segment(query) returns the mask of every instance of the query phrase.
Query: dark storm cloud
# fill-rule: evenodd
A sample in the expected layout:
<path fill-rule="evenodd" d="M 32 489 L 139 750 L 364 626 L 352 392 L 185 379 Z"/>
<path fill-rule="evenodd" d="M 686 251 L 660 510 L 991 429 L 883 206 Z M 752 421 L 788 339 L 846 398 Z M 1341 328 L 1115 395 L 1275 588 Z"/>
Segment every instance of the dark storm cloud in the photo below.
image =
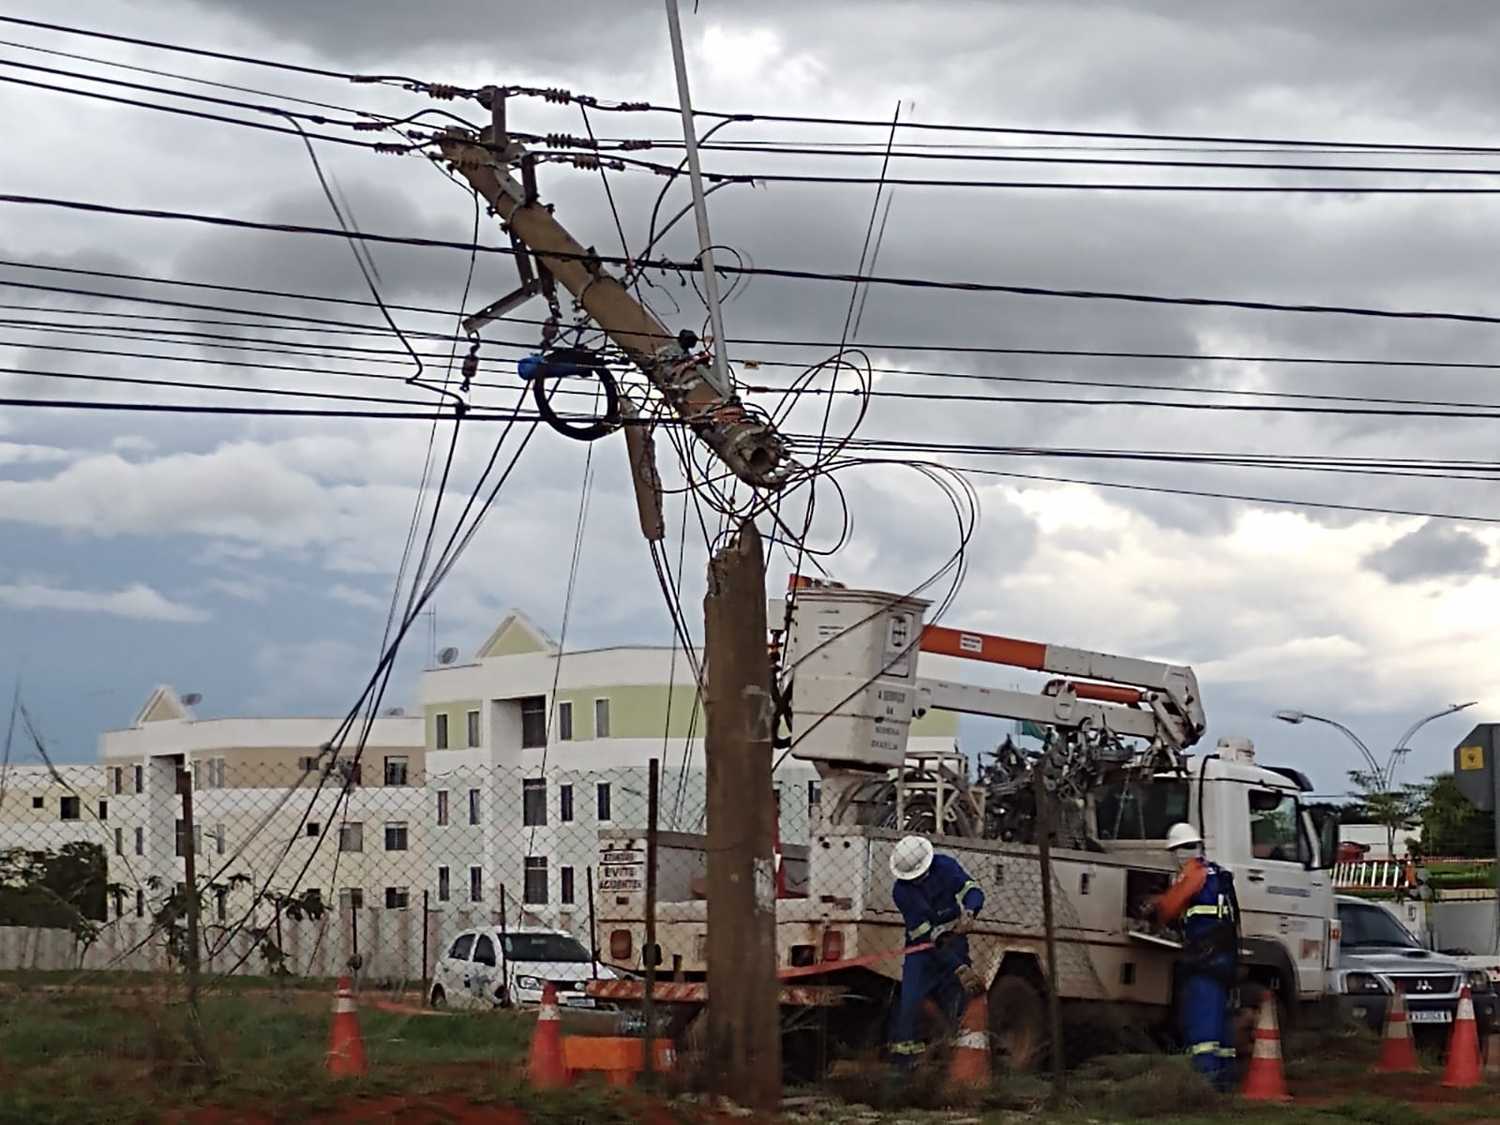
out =
<path fill-rule="evenodd" d="M 1488 556 L 1488 548 L 1470 532 L 1429 521 L 1388 546 L 1365 557 L 1363 565 L 1394 582 L 1403 582 L 1462 577 L 1482 569 Z"/>

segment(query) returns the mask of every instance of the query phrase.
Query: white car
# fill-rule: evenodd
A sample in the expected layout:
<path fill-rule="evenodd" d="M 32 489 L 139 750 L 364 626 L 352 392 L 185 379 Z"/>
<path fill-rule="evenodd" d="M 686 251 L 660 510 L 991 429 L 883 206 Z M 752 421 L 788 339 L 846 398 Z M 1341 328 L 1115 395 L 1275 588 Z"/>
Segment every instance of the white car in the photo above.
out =
<path fill-rule="evenodd" d="M 428 999 L 431 1006 L 479 1009 L 540 1004 L 545 983 L 553 983 L 560 1005 L 577 1008 L 613 1008 L 584 994 L 590 979 L 615 979 L 617 972 L 593 959 L 587 949 L 568 932 L 554 929 L 485 927 L 461 931 L 450 943 L 436 964 Z"/>

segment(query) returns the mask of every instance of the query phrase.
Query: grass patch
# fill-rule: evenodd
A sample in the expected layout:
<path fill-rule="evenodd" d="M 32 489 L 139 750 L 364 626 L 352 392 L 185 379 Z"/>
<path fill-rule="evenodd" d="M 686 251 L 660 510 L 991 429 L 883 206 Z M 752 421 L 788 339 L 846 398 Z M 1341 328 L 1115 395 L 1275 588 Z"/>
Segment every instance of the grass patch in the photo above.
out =
<path fill-rule="evenodd" d="M 91 1123 L 156 1120 L 171 1107 L 192 1105 L 251 1106 L 290 1121 L 335 1104 L 351 1095 L 451 1093 L 493 1097 L 501 1073 L 513 1070 L 529 1044 L 531 1020 L 506 1012 L 419 1016 L 365 1009 L 360 1020 L 370 1063 L 371 1077 L 354 1085 L 330 1082 L 323 1070 L 330 1018 L 329 1005 L 296 994 L 215 994 L 202 1000 L 202 1023 L 214 1070 L 203 1067 L 192 1046 L 187 1004 L 142 994 L 116 995 L 92 992 L 42 994 L 0 1007 L 0 1125 L 23 1122 Z"/>

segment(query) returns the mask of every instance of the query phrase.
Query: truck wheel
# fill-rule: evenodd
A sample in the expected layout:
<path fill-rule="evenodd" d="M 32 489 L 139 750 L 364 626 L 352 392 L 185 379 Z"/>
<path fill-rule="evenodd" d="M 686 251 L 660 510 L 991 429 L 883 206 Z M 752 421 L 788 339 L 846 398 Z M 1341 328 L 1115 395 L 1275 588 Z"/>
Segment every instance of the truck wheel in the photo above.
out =
<path fill-rule="evenodd" d="M 1046 1053 L 1049 1041 L 1047 1008 L 1045 1000 L 1032 983 L 1017 974 L 1000 977 L 991 987 L 988 998 L 989 1028 L 993 1052 L 1000 1061 L 1013 1072 L 1029 1072 L 1035 1069 Z"/>
<path fill-rule="evenodd" d="M 436 985 L 432 988 L 429 1000 L 430 1006 L 435 1009 L 445 1009 L 447 1001 L 445 992 L 441 985 Z"/>

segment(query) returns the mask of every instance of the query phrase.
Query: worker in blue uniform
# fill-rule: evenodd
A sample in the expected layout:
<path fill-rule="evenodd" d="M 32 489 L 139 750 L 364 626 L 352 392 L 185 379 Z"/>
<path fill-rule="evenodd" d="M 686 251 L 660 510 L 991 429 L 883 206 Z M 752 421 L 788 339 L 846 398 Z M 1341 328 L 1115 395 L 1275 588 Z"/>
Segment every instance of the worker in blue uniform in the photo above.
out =
<path fill-rule="evenodd" d="M 1167 845 L 1179 871 L 1173 884 L 1152 905 L 1159 922 L 1182 920 L 1183 953 L 1178 966 L 1177 990 L 1179 1025 L 1193 1067 L 1221 1090 L 1228 1090 L 1233 1083 L 1235 1054 L 1229 996 L 1236 983 L 1239 947 L 1239 911 L 1231 873 L 1204 858 L 1202 835 L 1187 823 L 1177 823 L 1168 830 Z"/>
<path fill-rule="evenodd" d="M 907 954 L 904 959 L 899 1001 L 890 1040 L 890 1053 L 905 1065 L 915 1065 L 927 1048 L 920 1034 L 921 1011 L 929 1000 L 945 1018 L 957 1021 L 968 997 L 983 992 L 983 985 L 972 967 L 966 935 L 984 904 L 983 890 L 953 857 L 935 854 L 931 841 L 921 836 L 907 836 L 895 844 L 889 867 L 896 880 L 891 895 L 905 922 L 906 946 L 931 944 L 931 948 Z"/>

